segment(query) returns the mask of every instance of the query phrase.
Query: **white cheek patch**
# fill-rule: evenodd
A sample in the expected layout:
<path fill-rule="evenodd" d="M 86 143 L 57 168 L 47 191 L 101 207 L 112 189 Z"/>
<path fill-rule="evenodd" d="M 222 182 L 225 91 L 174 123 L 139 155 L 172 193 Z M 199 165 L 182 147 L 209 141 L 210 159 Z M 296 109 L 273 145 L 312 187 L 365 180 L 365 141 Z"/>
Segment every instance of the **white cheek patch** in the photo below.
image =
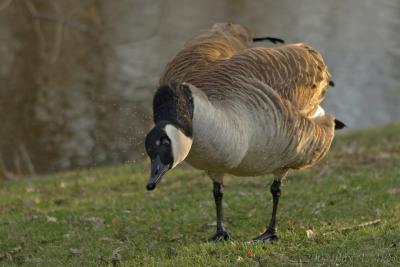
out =
<path fill-rule="evenodd" d="M 324 116 L 325 114 L 325 113 L 324 109 L 320 106 L 318 106 L 318 108 L 314 114 L 309 117 L 311 119 Z"/>
<path fill-rule="evenodd" d="M 174 168 L 174 167 L 185 159 L 189 153 L 191 146 L 193 142 L 191 138 L 187 137 L 183 132 L 172 125 L 169 124 L 165 126 L 165 131 L 171 141 L 172 152 L 174 160 L 172 168 Z"/>

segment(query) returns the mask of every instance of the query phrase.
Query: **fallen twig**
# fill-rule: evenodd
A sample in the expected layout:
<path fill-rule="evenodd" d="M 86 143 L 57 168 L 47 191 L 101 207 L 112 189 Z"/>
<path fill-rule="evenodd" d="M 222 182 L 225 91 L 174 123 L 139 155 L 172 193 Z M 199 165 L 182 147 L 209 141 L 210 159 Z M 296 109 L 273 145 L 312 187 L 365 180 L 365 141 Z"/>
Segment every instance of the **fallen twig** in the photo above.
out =
<path fill-rule="evenodd" d="M 332 234 L 345 232 L 351 230 L 363 228 L 369 226 L 375 225 L 380 223 L 381 221 L 381 219 L 377 219 L 375 220 L 366 222 L 351 226 L 339 228 L 339 229 L 331 231 L 324 233 L 323 232 L 323 236 L 330 235 Z"/>

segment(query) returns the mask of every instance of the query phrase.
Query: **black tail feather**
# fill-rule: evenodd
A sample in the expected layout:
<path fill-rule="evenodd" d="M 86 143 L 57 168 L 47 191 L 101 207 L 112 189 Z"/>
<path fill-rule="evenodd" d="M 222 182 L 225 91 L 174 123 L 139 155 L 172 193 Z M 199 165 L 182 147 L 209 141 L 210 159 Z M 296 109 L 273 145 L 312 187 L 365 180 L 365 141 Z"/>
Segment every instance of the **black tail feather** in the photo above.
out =
<path fill-rule="evenodd" d="M 335 85 L 335 84 L 332 80 L 330 81 L 329 82 L 329 86 L 334 87 Z"/>
<path fill-rule="evenodd" d="M 256 38 L 253 38 L 253 42 L 258 42 L 262 41 L 267 40 L 275 44 L 280 43 L 284 44 L 286 42 L 283 39 L 271 37 L 260 37 Z"/>
<path fill-rule="evenodd" d="M 347 127 L 344 123 L 336 119 L 334 120 L 335 124 L 335 130 L 339 130 L 344 128 Z"/>

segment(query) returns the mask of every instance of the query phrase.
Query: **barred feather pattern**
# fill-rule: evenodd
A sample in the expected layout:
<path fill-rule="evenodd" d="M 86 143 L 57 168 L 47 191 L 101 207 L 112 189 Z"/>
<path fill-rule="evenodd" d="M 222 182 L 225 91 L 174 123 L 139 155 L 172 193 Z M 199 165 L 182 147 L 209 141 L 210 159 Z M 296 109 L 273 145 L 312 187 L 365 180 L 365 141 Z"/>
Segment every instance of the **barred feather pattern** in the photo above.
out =
<path fill-rule="evenodd" d="M 223 60 L 227 60 L 239 52 L 250 47 L 252 43 L 252 33 L 245 27 L 237 24 L 225 23 L 216 23 L 211 29 L 202 31 L 194 36 L 185 44 L 185 48 L 178 53 L 167 65 L 163 74 L 160 80 L 160 84 L 168 84 L 171 82 L 178 82 L 180 83 L 208 70 L 210 66 Z"/>
<path fill-rule="evenodd" d="M 325 97 L 329 82 L 330 76 L 322 57 L 317 51 L 305 44 L 295 44 L 282 46 L 275 48 L 251 48 L 252 34 L 247 28 L 233 24 L 217 24 L 210 30 L 202 32 L 192 38 L 167 66 L 160 80 L 160 84 L 185 83 L 191 84 L 195 97 L 195 109 L 193 122 L 194 132 L 194 142 L 187 161 L 199 169 L 207 166 L 208 170 L 229 172 L 238 175 L 257 175 L 292 168 L 302 168 L 312 165 L 324 156 L 329 149 L 334 135 L 334 117 L 330 115 L 312 117 Z"/>
<path fill-rule="evenodd" d="M 192 149 L 187 159 L 190 164 L 197 168 L 217 172 L 224 172 L 242 176 L 252 176 L 278 172 L 288 169 L 298 169 L 310 166 L 322 158 L 328 151 L 334 135 L 334 125 L 332 115 L 327 115 L 316 120 L 311 120 L 299 112 L 290 102 L 279 95 L 274 89 L 255 79 L 237 79 L 235 89 L 231 91 L 231 98 L 216 102 L 211 102 L 200 89 L 191 87 L 195 100 L 195 113 L 193 122 L 194 132 Z M 247 94 L 242 94 L 245 89 Z"/>

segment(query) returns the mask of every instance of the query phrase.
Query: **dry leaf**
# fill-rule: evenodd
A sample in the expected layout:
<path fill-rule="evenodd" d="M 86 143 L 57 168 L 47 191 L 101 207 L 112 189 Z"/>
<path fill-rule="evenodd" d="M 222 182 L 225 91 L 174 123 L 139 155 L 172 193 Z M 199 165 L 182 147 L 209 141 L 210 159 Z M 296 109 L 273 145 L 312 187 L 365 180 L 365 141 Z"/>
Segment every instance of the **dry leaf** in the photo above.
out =
<path fill-rule="evenodd" d="M 314 232 L 310 229 L 308 229 L 307 231 L 306 229 L 306 234 L 308 239 L 310 239 L 314 237 L 315 236 Z"/>
<path fill-rule="evenodd" d="M 35 192 L 35 188 L 31 186 L 27 186 L 26 188 L 26 192 L 31 193 L 31 192 Z"/>
<path fill-rule="evenodd" d="M 70 248 L 69 252 L 70 250 L 70 254 L 71 253 L 74 255 L 81 255 L 83 252 L 83 248 Z"/>
<path fill-rule="evenodd" d="M 57 218 L 51 216 L 47 216 L 47 222 L 57 222 Z"/>
<path fill-rule="evenodd" d="M 92 216 L 84 216 L 80 217 L 81 222 L 86 222 L 95 224 L 100 225 L 100 224 L 104 224 L 104 219 Z"/>
<path fill-rule="evenodd" d="M 246 253 L 246 257 L 253 257 L 253 253 L 251 251 L 247 251 Z"/>

